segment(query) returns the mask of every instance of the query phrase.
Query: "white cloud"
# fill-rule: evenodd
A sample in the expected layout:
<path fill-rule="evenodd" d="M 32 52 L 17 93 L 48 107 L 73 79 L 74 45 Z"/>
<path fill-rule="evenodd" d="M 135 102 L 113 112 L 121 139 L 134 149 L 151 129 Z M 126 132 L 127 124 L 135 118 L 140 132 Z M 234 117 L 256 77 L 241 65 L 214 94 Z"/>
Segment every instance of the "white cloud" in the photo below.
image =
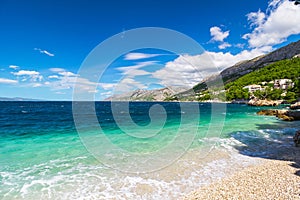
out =
<path fill-rule="evenodd" d="M 34 50 L 38 51 L 43 54 L 45 54 L 51 57 L 52 57 L 55 55 L 46 50 L 43 50 L 39 48 L 34 48 Z"/>
<path fill-rule="evenodd" d="M 110 90 L 114 88 L 116 84 L 117 83 L 100 83 L 97 85 L 101 87 L 105 90 Z"/>
<path fill-rule="evenodd" d="M 50 79 L 58 79 L 59 78 L 58 75 L 51 75 L 47 77 Z"/>
<path fill-rule="evenodd" d="M 39 72 L 35 71 L 21 70 L 17 72 L 13 72 L 13 74 L 17 76 L 28 75 L 30 76 L 39 75 Z"/>
<path fill-rule="evenodd" d="M 117 70 L 121 72 L 123 77 L 121 79 L 118 83 L 99 83 L 98 86 L 107 91 L 112 90 L 113 90 L 117 93 L 121 93 L 131 91 L 137 89 L 147 89 L 147 88 L 146 84 L 144 84 L 134 79 L 138 76 L 151 75 L 151 73 L 141 69 L 141 68 L 152 65 L 157 64 L 157 61 L 147 61 L 145 62 L 140 62 L 135 65 L 129 66 L 120 67 L 116 68 Z M 109 93 L 103 93 L 103 95 L 113 94 L 111 92 Z"/>
<path fill-rule="evenodd" d="M 200 55 L 191 56 L 189 55 L 182 55 L 173 61 L 166 63 L 165 67 L 153 73 L 153 77 L 160 80 L 160 84 L 169 87 L 188 87 L 190 88 L 201 81 L 205 77 L 213 73 L 217 70 L 211 66 L 213 65 L 210 60 L 207 54 L 202 54 Z"/>
<path fill-rule="evenodd" d="M 211 41 L 214 42 L 219 42 L 220 44 L 218 46 L 219 49 L 226 49 L 227 47 L 231 47 L 232 45 L 227 42 L 224 42 L 224 38 L 225 40 L 229 35 L 229 31 L 225 31 L 223 32 L 220 27 L 215 26 L 210 28 L 210 33 L 212 37 Z"/>
<path fill-rule="evenodd" d="M 16 84 L 19 82 L 16 80 L 8 79 L 4 78 L 0 78 L 0 84 Z"/>
<path fill-rule="evenodd" d="M 67 71 L 65 69 L 61 68 L 50 68 L 49 70 L 53 72 L 62 72 Z"/>
<path fill-rule="evenodd" d="M 260 26 L 265 22 L 266 18 L 266 15 L 263 11 L 262 13 L 260 9 L 258 12 L 252 12 L 246 15 L 251 27 L 256 26 Z"/>
<path fill-rule="evenodd" d="M 126 54 L 124 59 L 127 60 L 136 60 L 150 58 L 155 57 L 161 55 L 159 54 L 153 54 L 137 53 L 129 53 L 127 54 Z"/>
<path fill-rule="evenodd" d="M 249 50 L 245 50 L 235 55 L 230 53 L 216 52 L 205 52 L 204 54 L 191 56 L 189 55 L 182 55 L 173 61 L 166 63 L 165 67 L 153 73 L 153 77 L 160 80 L 160 84 L 165 86 L 172 87 L 172 86 L 179 87 L 187 87 L 191 88 L 198 83 L 208 76 L 219 73 L 224 69 L 233 65 L 241 61 L 248 60 L 253 58 L 264 54 L 271 51 L 273 47 L 266 46 L 266 47 Z"/>
<path fill-rule="evenodd" d="M 19 66 L 14 65 L 10 65 L 9 68 L 14 69 L 15 69 L 15 70 L 19 68 Z"/>
<path fill-rule="evenodd" d="M 104 97 L 108 97 L 112 95 L 112 91 L 108 91 L 100 93 L 101 96 Z"/>
<path fill-rule="evenodd" d="M 254 13 L 249 13 L 247 16 L 249 21 L 252 26 L 255 26 L 254 30 L 250 33 L 245 34 L 243 37 L 244 39 L 248 40 L 249 46 L 252 48 L 267 46 L 273 46 L 281 43 L 287 40 L 290 35 L 300 34 L 300 25 L 299 21 L 300 17 L 300 7 L 295 5 L 287 0 L 275 0 L 270 1 L 267 13 L 269 14 L 263 13 L 259 10 L 258 12 Z"/>
<path fill-rule="evenodd" d="M 229 31 L 222 32 L 224 31 L 220 30 L 222 29 L 216 26 L 210 28 L 210 33 L 212 37 L 211 41 L 214 41 L 223 42 L 225 38 L 226 39 L 229 35 Z"/>
<path fill-rule="evenodd" d="M 63 72 L 59 72 L 58 74 L 63 76 L 72 77 L 77 77 L 78 75 L 68 71 L 61 71 Z"/>
<path fill-rule="evenodd" d="M 52 72 L 58 73 L 58 75 L 53 75 L 52 75 L 47 78 L 56 78 L 57 80 L 58 76 L 59 75 L 64 76 L 70 76 L 77 77 L 78 75 L 72 72 L 65 70 L 67 69 L 59 68 L 50 68 L 49 70 Z"/>
<path fill-rule="evenodd" d="M 16 76 L 20 76 L 23 77 L 22 82 L 23 80 L 25 81 L 28 79 L 25 77 L 29 77 L 31 81 L 35 82 L 36 81 L 41 81 L 43 78 L 42 74 L 41 76 L 39 72 L 35 71 L 23 70 L 21 70 L 17 72 L 12 72 L 12 74 Z"/>
<path fill-rule="evenodd" d="M 132 91 L 138 89 L 147 89 L 147 86 L 144 84 L 135 80 L 132 78 L 125 77 L 125 78 L 120 81 L 115 85 L 114 90 L 115 88 L 114 92 L 117 93 L 122 93 Z"/>
<path fill-rule="evenodd" d="M 152 65 L 156 64 L 157 66 L 157 61 L 147 61 L 145 62 L 140 62 L 135 65 L 131 66 L 120 67 L 116 68 L 118 70 L 122 72 L 122 75 L 127 77 L 128 78 L 133 78 L 137 76 L 147 75 L 151 74 L 151 73 L 144 70 L 141 70 L 141 68 Z"/>
<path fill-rule="evenodd" d="M 94 93 L 99 92 L 95 89 L 98 87 L 98 83 L 94 82 L 91 81 L 85 78 L 80 78 L 79 75 L 62 68 L 50 68 L 49 71 L 57 73 L 49 76 L 47 77 L 52 81 L 48 81 L 46 85 L 52 89 L 53 90 L 61 90 L 72 89 L 76 84 L 77 89 L 78 89 L 83 92 Z"/>
<path fill-rule="evenodd" d="M 245 46 L 245 44 L 239 43 L 234 45 L 235 47 L 243 49 Z"/>
<path fill-rule="evenodd" d="M 37 87 L 41 87 L 43 85 L 39 83 L 35 83 L 31 86 L 35 88 Z"/>
<path fill-rule="evenodd" d="M 63 71 L 65 72 L 60 72 L 59 75 L 54 75 L 47 77 L 55 80 L 45 83 L 45 85 L 49 87 L 53 90 L 62 90 L 71 89 L 75 87 L 76 84 L 77 90 L 77 91 L 88 92 L 90 93 L 91 91 L 96 92 L 96 88 L 98 87 L 98 83 L 90 81 L 89 80 L 84 78 L 80 78 L 77 74 L 71 73 L 73 72 Z"/>
<path fill-rule="evenodd" d="M 227 47 L 231 47 L 232 45 L 226 42 L 223 43 L 218 46 L 219 49 L 226 49 Z"/>
<path fill-rule="evenodd" d="M 267 53 L 271 51 L 272 49 L 272 47 L 268 46 L 264 46 L 266 47 L 252 49 L 250 50 L 244 50 L 237 54 L 232 54 L 228 52 L 227 53 L 219 52 L 206 52 L 210 57 L 215 66 L 222 70 L 228 67 L 232 66 L 237 63 L 241 61 L 252 59 L 256 57 Z"/>

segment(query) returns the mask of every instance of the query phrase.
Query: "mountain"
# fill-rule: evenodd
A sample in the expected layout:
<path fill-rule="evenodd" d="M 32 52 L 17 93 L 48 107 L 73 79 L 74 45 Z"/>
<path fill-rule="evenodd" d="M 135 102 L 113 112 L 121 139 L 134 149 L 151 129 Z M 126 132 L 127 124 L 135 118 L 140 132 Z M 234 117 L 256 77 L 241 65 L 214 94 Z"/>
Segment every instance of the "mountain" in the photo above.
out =
<path fill-rule="evenodd" d="M 299 41 L 291 43 L 288 45 L 280 48 L 268 54 L 260 56 L 250 60 L 242 61 L 222 71 L 220 74 L 223 80 L 224 85 L 233 81 L 241 77 L 254 71 L 264 67 L 277 61 L 286 59 L 290 59 L 296 56 L 300 57 L 300 39 Z M 192 89 L 188 90 L 176 95 L 177 97 L 181 98 L 186 99 L 195 94 L 207 89 L 207 83 L 216 87 L 220 86 L 219 81 L 216 75 L 211 76 L 206 78 L 201 82 L 193 87 Z"/>
<path fill-rule="evenodd" d="M 34 99 L 27 98 L 15 97 L 11 98 L 5 97 L 0 97 L 0 101 L 42 101 L 44 100 Z"/>
<path fill-rule="evenodd" d="M 167 88 L 166 86 L 166 88 L 151 90 L 143 90 L 139 89 L 134 91 L 122 94 L 116 95 L 114 95 L 110 97 L 105 99 L 107 101 L 163 101 L 169 98 L 179 92 L 186 90 L 187 89 L 179 88 Z"/>
<path fill-rule="evenodd" d="M 187 100 L 196 100 L 195 97 L 201 92 L 207 90 L 207 84 L 212 85 L 216 88 L 221 85 L 219 80 L 215 74 L 204 79 L 203 81 L 196 85 L 192 89 L 186 90 L 181 90 L 174 92 L 174 90 L 167 88 L 160 89 L 154 90 L 137 90 L 125 94 L 115 95 L 110 97 L 104 100 L 115 100 L 120 101 L 124 100 L 139 101 L 152 101 Z M 288 45 L 280 48 L 268 54 L 260 56 L 250 60 L 242 61 L 222 71 L 220 75 L 222 76 L 224 86 L 229 83 L 233 82 L 241 77 L 271 64 L 277 61 L 288 59 L 295 57 L 300 57 L 300 39 L 299 41 L 291 43 Z"/>
<path fill-rule="evenodd" d="M 288 59 L 277 61 L 260 69 L 247 74 L 225 85 L 226 93 L 226 99 L 229 101 L 239 99 L 249 99 L 253 95 L 257 98 L 266 98 L 272 100 L 280 100 L 284 99 L 288 102 L 292 102 L 296 100 L 300 95 L 300 58 Z M 249 93 L 249 89 L 245 89 L 246 85 L 249 88 L 249 85 L 254 85 L 251 90 L 256 90 Z"/>
<path fill-rule="evenodd" d="M 242 76 L 247 74 L 251 72 L 264 67 L 274 62 L 286 59 L 289 59 L 300 54 L 300 40 L 278 49 L 268 54 L 260 56 L 250 60 L 240 62 L 231 67 L 227 68 L 221 72 L 221 75 L 223 79 L 224 85 L 237 79 Z M 213 76 L 206 78 L 206 79 L 192 88 L 196 92 L 203 90 L 206 86 L 205 82 L 209 82 L 214 83 L 212 82 L 216 81 L 215 76 Z"/>

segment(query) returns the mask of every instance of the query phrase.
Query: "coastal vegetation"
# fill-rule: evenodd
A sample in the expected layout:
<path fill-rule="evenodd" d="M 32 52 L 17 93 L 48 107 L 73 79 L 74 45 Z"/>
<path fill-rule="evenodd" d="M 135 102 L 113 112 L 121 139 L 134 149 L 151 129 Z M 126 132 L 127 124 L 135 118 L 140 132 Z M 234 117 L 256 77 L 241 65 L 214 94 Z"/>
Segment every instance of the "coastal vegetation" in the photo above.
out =
<path fill-rule="evenodd" d="M 242 76 L 234 81 L 225 84 L 225 90 L 221 90 L 220 88 L 215 88 L 209 91 L 208 90 L 204 90 L 196 95 L 194 99 L 198 101 L 206 101 L 210 99 L 217 99 L 223 101 L 244 100 L 248 100 L 251 98 L 261 99 L 276 100 L 284 100 L 290 103 L 295 101 L 300 95 L 300 58 L 294 58 L 290 59 L 287 59 L 275 62 Z M 275 87 L 275 80 L 289 80 L 292 82 L 285 88 Z M 249 86 L 255 86 L 259 89 L 250 92 Z"/>
<path fill-rule="evenodd" d="M 254 84 L 261 85 L 263 89 L 253 92 L 253 96 L 257 98 L 274 100 L 283 99 L 289 101 L 294 101 L 299 96 L 300 92 L 300 84 L 299 80 L 300 76 L 300 58 L 292 58 L 294 59 L 289 59 L 275 62 L 262 68 L 245 75 L 234 81 L 225 85 L 226 92 L 226 96 L 227 100 L 240 99 L 248 99 L 251 95 L 248 90 L 243 87 Z M 274 80 L 278 79 L 290 79 L 293 83 L 293 87 L 289 87 L 286 89 L 278 89 L 274 88 Z"/>

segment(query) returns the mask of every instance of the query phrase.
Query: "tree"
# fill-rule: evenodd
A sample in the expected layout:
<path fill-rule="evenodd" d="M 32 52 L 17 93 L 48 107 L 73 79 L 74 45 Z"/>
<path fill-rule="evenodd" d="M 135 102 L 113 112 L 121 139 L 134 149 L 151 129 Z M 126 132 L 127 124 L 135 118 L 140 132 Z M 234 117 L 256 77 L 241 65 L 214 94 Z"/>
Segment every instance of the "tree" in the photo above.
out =
<path fill-rule="evenodd" d="M 296 100 L 296 93 L 288 91 L 285 96 L 284 99 L 288 101 L 289 102 L 297 101 Z"/>

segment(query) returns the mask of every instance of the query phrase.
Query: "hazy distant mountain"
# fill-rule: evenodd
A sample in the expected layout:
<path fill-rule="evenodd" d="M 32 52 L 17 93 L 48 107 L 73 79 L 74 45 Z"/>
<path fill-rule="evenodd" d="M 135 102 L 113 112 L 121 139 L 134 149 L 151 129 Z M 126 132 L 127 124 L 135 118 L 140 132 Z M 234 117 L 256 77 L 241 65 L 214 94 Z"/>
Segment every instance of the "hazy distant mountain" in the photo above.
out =
<path fill-rule="evenodd" d="M 15 97 L 11 98 L 5 97 L 0 97 L 0 101 L 42 101 L 44 100 L 34 99 L 27 98 Z"/>
<path fill-rule="evenodd" d="M 111 101 L 163 101 L 179 92 L 185 91 L 187 89 L 181 88 L 161 88 L 163 89 L 147 90 L 137 90 L 130 92 L 122 94 L 116 95 L 114 95 L 104 100 Z"/>

